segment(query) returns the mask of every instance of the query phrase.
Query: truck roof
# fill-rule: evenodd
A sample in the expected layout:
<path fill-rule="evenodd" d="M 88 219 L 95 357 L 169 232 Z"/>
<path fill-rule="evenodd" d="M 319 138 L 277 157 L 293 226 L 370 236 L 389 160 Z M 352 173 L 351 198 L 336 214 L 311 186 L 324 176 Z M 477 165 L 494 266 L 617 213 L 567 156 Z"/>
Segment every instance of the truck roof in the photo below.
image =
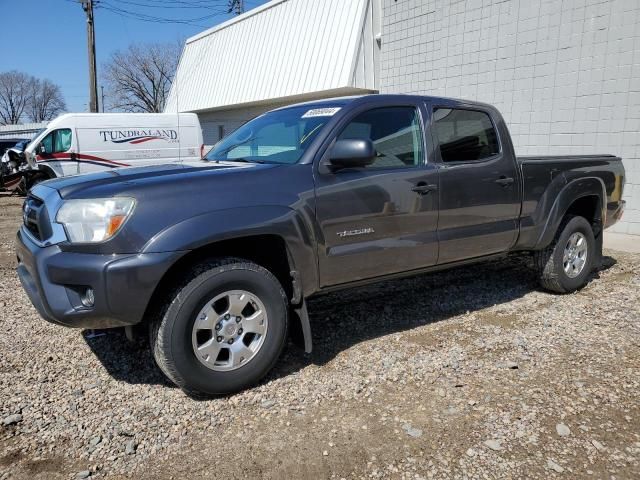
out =
<path fill-rule="evenodd" d="M 431 96 L 404 94 L 377 94 L 369 94 L 329 98 L 313 100 L 289 105 L 274 110 L 282 110 L 295 107 L 304 106 L 312 106 L 316 105 L 325 107 L 328 106 L 343 106 L 367 101 L 371 100 L 376 101 L 395 100 L 401 102 L 408 99 L 422 101 L 429 101 L 433 103 L 437 103 L 441 102 L 481 106 L 487 109 L 496 110 L 492 105 L 476 101 L 465 99 L 460 99 L 438 96 Z"/>

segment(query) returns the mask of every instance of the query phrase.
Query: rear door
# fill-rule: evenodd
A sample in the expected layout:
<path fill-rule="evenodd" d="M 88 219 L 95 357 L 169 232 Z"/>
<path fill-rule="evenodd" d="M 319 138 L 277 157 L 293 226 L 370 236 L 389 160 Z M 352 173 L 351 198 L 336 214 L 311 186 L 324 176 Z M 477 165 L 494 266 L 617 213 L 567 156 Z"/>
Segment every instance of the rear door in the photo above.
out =
<path fill-rule="evenodd" d="M 324 287 L 415 269 L 435 264 L 438 256 L 437 232 L 438 198 L 437 194 L 438 174 L 436 166 L 426 161 L 428 147 L 423 128 L 428 112 L 417 103 L 407 102 L 406 104 L 380 105 L 375 108 L 361 107 L 341 122 L 333 139 L 370 139 L 377 150 L 377 159 L 367 167 L 341 170 L 332 172 L 319 170 L 316 176 L 316 213 L 322 236 L 319 242 L 320 284 Z"/>
<path fill-rule="evenodd" d="M 454 103 L 446 104 L 432 106 L 432 131 L 441 168 L 439 193 L 440 211 L 438 226 L 438 235 L 440 247 L 439 264 L 472 258 L 506 251 L 512 247 L 516 239 L 520 202 L 520 195 L 515 162 L 510 149 L 505 149 L 500 137 L 507 138 L 508 133 L 503 124 L 496 126 L 489 111 L 477 106 Z"/>
<path fill-rule="evenodd" d="M 204 146 L 203 143 L 202 130 L 198 120 L 193 114 L 179 114 L 179 119 L 178 138 L 180 147 L 179 154 L 181 162 L 188 162 L 199 161 L 205 152 L 203 150 Z"/>

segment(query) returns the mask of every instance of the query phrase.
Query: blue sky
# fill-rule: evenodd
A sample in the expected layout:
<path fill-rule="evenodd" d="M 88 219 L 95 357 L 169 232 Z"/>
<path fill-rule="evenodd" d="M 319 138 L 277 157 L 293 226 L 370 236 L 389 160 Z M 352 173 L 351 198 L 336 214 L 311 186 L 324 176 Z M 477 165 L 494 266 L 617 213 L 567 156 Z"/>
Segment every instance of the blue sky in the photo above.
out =
<path fill-rule="evenodd" d="M 88 69 L 85 13 L 77 0 L 0 0 L 0 10 L 2 21 L 0 40 L 0 71 L 19 70 L 40 78 L 47 78 L 61 86 L 69 111 L 85 111 L 88 103 Z M 99 79 L 101 66 L 114 51 L 127 48 L 132 43 L 172 42 L 186 38 L 228 19 L 230 15 L 220 13 L 226 9 L 227 0 L 100 0 L 95 11 L 96 39 L 96 50 Z M 211 18 L 195 21 L 190 24 L 147 22 L 134 18 L 142 15 L 161 18 L 188 20 L 210 16 Z M 266 0 L 245 0 L 245 9 L 250 9 L 267 2 Z M 100 80 L 97 88 L 100 94 Z"/>

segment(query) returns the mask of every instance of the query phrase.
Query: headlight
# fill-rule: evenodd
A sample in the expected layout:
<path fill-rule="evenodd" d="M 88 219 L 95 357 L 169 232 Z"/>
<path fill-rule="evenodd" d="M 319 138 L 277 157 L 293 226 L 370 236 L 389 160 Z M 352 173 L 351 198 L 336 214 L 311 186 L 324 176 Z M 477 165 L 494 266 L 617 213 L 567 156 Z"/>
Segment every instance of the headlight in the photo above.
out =
<path fill-rule="evenodd" d="M 71 200 L 65 201 L 56 216 L 56 221 L 63 225 L 69 239 L 73 243 L 96 243 L 105 241 L 112 237 L 116 234 L 132 213 L 136 202 L 133 198 L 116 197 L 109 199 Z"/>

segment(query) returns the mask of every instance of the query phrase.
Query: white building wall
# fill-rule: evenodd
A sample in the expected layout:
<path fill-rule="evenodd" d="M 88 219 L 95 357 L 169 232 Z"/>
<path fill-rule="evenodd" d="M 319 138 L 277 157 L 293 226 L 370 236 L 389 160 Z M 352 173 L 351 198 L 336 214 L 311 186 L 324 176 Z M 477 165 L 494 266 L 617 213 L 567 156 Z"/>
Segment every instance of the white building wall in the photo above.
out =
<path fill-rule="evenodd" d="M 253 105 L 279 99 L 292 98 L 332 90 L 373 91 L 376 87 L 375 72 L 378 46 L 374 38 L 380 27 L 374 23 L 374 5 L 379 0 L 273 0 L 235 18 L 188 39 L 182 54 L 165 110 L 197 112 L 243 105 Z"/>
<path fill-rule="evenodd" d="M 23 138 L 27 139 L 32 137 L 40 130 L 45 128 L 49 122 L 45 121 L 46 122 L 34 123 L 26 123 L 14 125 L 0 125 L 0 140 L 4 139 Z"/>
<path fill-rule="evenodd" d="M 410 93 L 440 95 L 477 100 L 495 104 L 501 111 L 509 125 L 518 155 L 611 153 L 623 157 L 627 175 L 627 182 L 624 194 L 627 204 L 626 214 L 612 231 L 640 235 L 640 0 L 383 0 L 380 90 L 384 93 Z"/>

